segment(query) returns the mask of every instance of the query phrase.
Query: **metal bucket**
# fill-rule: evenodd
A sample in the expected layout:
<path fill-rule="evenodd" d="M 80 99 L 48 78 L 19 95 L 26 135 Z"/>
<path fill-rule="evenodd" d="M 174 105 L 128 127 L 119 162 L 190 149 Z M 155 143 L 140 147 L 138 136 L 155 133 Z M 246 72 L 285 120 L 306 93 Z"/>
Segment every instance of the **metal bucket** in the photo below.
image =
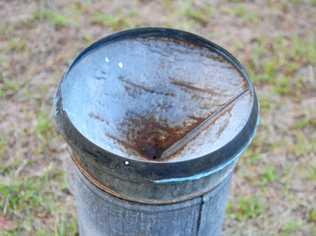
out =
<path fill-rule="evenodd" d="M 79 54 L 66 73 L 59 86 L 56 98 L 56 119 L 58 128 L 72 149 L 72 159 L 68 161 L 68 170 L 77 205 L 80 231 L 80 235 L 218 235 L 221 231 L 231 174 L 239 157 L 253 139 L 258 120 L 258 104 L 254 88 L 245 70 L 235 58 L 224 49 L 209 41 L 191 33 L 166 28 L 141 28 L 116 33 L 98 41 Z"/>

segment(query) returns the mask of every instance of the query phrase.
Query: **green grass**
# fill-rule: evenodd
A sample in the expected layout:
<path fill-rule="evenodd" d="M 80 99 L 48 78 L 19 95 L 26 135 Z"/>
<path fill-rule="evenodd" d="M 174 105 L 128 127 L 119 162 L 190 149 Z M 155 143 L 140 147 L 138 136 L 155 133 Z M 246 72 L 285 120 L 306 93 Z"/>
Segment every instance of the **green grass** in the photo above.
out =
<path fill-rule="evenodd" d="M 264 171 L 262 175 L 261 176 L 261 181 L 263 185 L 265 185 L 273 182 L 277 180 L 278 178 L 277 171 L 275 167 L 276 166 L 267 166 Z"/>
<path fill-rule="evenodd" d="M 268 112 L 271 110 L 272 106 L 272 102 L 270 98 L 268 97 L 270 96 L 261 96 L 259 97 L 260 109 L 263 113 Z"/>
<path fill-rule="evenodd" d="M 39 112 L 39 113 L 37 116 L 36 132 L 39 137 L 42 138 L 48 138 L 48 137 L 51 133 L 53 129 L 53 125 L 51 119 L 47 113 L 43 112 Z"/>
<path fill-rule="evenodd" d="M 308 221 L 312 223 L 316 223 L 316 208 L 312 208 L 314 209 L 310 209 L 308 213 Z"/>
<path fill-rule="evenodd" d="M 316 141 L 315 139 L 306 137 L 303 132 L 299 130 L 296 130 L 292 132 L 295 138 L 295 142 L 288 146 L 288 151 L 296 156 L 302 156 L 314 153 L 316 152 Z"/>
<path fill-rule="evenodd" d="M 230 14 L 242 20 L 244 24 L 245 23 L 248 23 L 255 24 L 259 22 L 259 15 L 255 12 L 250 9 L 248 9 L 242 4 L 237 4 L 239 5 L 229 7 L 224 9 L 224 14 Z"/>
<path fill-rule="evenodd" d="M 124 17 L 118 16 L 113 15 L 101 12 L 96 12 L 92 17 L 91 23 L 97 25 L 109 27 L 114 30 L 117 30 L 129 27 L 129 23 L 128 22 Z"/>
<path fill-rule="evenodd" d="M 251 219 L 258 217 L 264 212 L 264 208 L 262 204 L 256 197 L 252 196 L 250 197 L 241 197 L 237 205 L 235 206 L 230 203 L 228 205 L 227 212 L 229 216 L 235 218 L 239 221 L 243 221 Z"/>
<path fill-rule="evenodd" d="M 289 95 L 291 91 L 290 83 L 290 79 L 288 77 L 282 76 L 277 78 L 276 79 L 274 89 L 275 92 L 281 95 Z"/>
<path fill-rule="evenodd" d="M 187 4 L 184 9 L 184 15 L 189 19 L 202 25 L 202 26 L 206 26 L 211 20 L 214 10 L 212 6 L 210 5 L 206 5 L 202 7 L 195 7 L 191 1 L 188 1 Z"/>
<path fill-rule="evenodd" d="M 18 212 L 22 213 L 22 212 L 26 213 L 32 209 L 36 209 L 39 211 L 46 207 L 46 202 L 43 198 L 44 196 L 39 193 L 43 186 L 43 182 L 36 178 L 30 178 L 24 181 L 13 181 L 9 183 L 0 183 L 0 189 L 1 195 L 0 200 L 0 210 L 4 215 L 9 214 L 9 215 Z"/>
<path fill-rule="evenodd" d="M 7 146 L 7 141 L 4 137 L 0 137 L 0 160 L 1 160 L 3 155 L 5 154 Z"/>
<path fill-rule="evenodd" d="M 303 117 L 305 118 L 301 118 L 294 124 L 294 128 L 296 129 L 300 129 L 298 130 L 306 128 L 316 129 L 316 118 L 311 118 Z"/>
<path fill-rule="evenodd" d="M 19 232 L 36 232 L 32 235 L 54 235 L 59 236 L 76 235 L 77 230 L 77 226 L 75 218 L 60 207 L 61 199 L 57 199 L 57 197 L 53 191 L 51 183 L 55 181 L 59 181 L 64 178 L 61 171 L 56 171 L 56 169 L 49 168 L 40 176 L 35 176 L 24 179 L 10 179 L 10 181 L 4 183 L 0 183 L 0 214 L 6 216 L 6 218 L 10 218 L 14 216 L 14 220 L 17 224 L 17 228 L 12 231 L 5 232 L 1 235 L 19 235 Z M 53 225 L 45 225 L 45 219 L 51 218 L 56 217 Z M 42 227 L 38 228 L 35 224 L 34 218 L 38 222 L 42 222 Z"/>
<path fill-rule="evenodd" d="M 46 21 L 58 29 L 71 26 L 76 24 L 70 18 L 56 11 L 44 9 L 36 11 L 33 14 L 33 20 L 36 21 Z"/>
<path fill-rule="evenodd" d="M 13 95 L 19 91 L 20 87 L 19 83 L 16 81 L 11 79 L 7 79 L 1 74 L 1 70 L 0 72 L 0 98 L 9 95 Z"/>
<path fill-rule="evenodd" d="M 312 167 L 309 167 L 307 171 L 308 177 L 309 180 L 316 181 L 316 167 L 310 166 Z"/>
<path fill-rule="evenodd" d="M 287 236 L 292 235 L 294 236 L 298 230 L 302 228 L 303 223 L 302 221 L 298 219 L 299 220 L 294 220 L 290 221 L 285 225 L 282 227 L 281 234 L 281 236 Z"/>
<path fill-rule="evenodd" d="M 27 41 L 21 38 L 11 38 L 8 42 L 9 51 L 10 50 L 16 52 L 20 52 L 20 53 L 25 51 L 29 48 L 28 47 Z"/>

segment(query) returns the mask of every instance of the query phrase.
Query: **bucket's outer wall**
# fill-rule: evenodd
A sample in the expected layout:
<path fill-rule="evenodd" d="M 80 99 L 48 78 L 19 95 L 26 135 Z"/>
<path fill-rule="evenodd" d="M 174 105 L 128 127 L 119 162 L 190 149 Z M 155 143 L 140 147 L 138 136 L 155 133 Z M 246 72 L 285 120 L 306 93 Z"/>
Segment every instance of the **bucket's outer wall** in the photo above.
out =
<path fill-rule="evenodd" d="M 122 200 L 99 189 L 88 180 L 79 170 L 70 158 L 66 160 L 66 166 L 70 183 L 71 189 L 75 197 L 79 222 L 79 228 L 80 236 L 173 236 L 217 236 L 221 234 L 231 179 L 231 173 L 217 186 L 210 192 L 187 201 L 166 205 L 153 205 L 130 202 L 131 201 Z"/>

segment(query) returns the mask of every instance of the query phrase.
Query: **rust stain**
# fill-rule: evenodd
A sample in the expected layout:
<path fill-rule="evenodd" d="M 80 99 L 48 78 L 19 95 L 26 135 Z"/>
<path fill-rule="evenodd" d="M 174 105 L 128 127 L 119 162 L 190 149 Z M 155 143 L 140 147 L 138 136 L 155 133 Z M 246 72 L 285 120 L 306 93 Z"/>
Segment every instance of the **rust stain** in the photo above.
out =
<path fill-rule="evenodd" d="M 198 125 L 199 122 L 185 122 L 182 126 L 178 126 L 172 127 L 168 125 L 167 121 L 162 120 L 158 120 L 152 116 L 147 117 L 141 115 L 129 114 L 129 116 L 122 122 L 121 126 L 125 132 L 124 134 L 126 141 L 120 140 L 123 145 L 131 148 L 139 154 L 144 158 L 154 160 L 158 160 L 165 149 L 166 149 L 178 140 L 182 138 L 185 134 L 193 128 Z"/>
<path fill-rule="evenodd" d="M 206 118 L 201 117 L 191 116 L 190 115 L 188 116 L 191 120 L 192 119 L 200 123 Z"/>
<path fill-rule="evenodd" d="M 229 121 L 231 117 L 231 111 L 233 107 L 231 104 L 230 106 L 228 106 L 223 114 L 223 115 L 227 113 L 229 113 L 229 117 L 224 120 L 224 124 L 222 124 L 219 128 L 217 133 L 216 134 L 217 137 L 219 137 L 223 132 L 225 130 L 229 123 Z"/>
<path fill-rule="evenodd" d="M 118 79 L 123 82 L 131 86 L 145 91 L 151 93 L 167 96 L 171 96 L 173 97 L 176 95 L 173 93 L 169 92 L 165 92 L 157 91 L 151 88 L 149 88 L 145 86 L 138 84 L 135 83 L 125 79 L 124 78 L 123 76 L 119 76 Z"/>
<path fill-rule="evenodd" d="M 184 82 L 185 81 L 176 80 L 172 80 L 171 83 L 175 85 L 183 88 L 188 90 L 192 90 L 197 92 L 201 92 L 216 96 L 221 95 L 221 93 L 217 92 L 212 89 L 208 88 L 202 88 L 194 86 L 190 83 Z"/>
<path fill-rule="evenodd" d="M 158 119 L 153 115 L 143 114 L 138 114 L 134 112 L 129 112 L 124 120 L 120 124 L 122 134 L 120 138 L 107 134 L 106 135 L 123 145 L 123 146 L 136 152 L 143 158 L 157 161 L 169 158 L 182 151 L 187 144 L 202 132 L 207 129 L 226 113 L 231 112 L 236 100 L 240 98 L 247 90 L 245 90 L 237 96 L 226 102 L 224 106 L 204 117 L 200 117 L 190 116 L 190 121 L 183 122 L 183 125 L 171 126 L 166 120 Z M 226 119 L 224 126 L 220 128 L 220 133 L 223 132 L 230 119 Z"/>
<path fill-rule="evenodd" d="M 177 153 L 181 150 L 191 141 L 199 135 L 202 131 L 206 129 L 217 120 L 225 113 L 228 111 L 230 112 L 232 108 L 234 103 L 239 99 L 247 92 L 248 92 L 248 89 L 243 91 L 225 103 L 226 104 L 214 112 L 212 113 L 207 117 L 200 123 L 195 126 L 181 138 L 179 139 L 166 149 L 163 152 L 160 157 L 162 159 L 168 158 L 173 155 Z"/>
<path fill-rule="evenodd" d="M 123 140 L 122 140 L 119 138 L 107 133 L 105 133 L 105 137 L 106 136 L 110 138 L 123 145 L 124 147 L 128 149 L 133 149 L 131 150 L 136 151 L 136 149 L 137 147 Z"/>

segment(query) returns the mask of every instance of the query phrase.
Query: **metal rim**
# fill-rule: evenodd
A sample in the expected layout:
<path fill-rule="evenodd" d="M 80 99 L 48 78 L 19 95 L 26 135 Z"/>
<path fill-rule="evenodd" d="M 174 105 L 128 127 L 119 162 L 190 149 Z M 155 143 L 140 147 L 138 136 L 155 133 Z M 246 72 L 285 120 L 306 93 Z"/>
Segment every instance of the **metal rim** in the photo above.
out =
<path fill-rule="evenodd" d="M 116 155 L 104 149 L 93 143 L 80 133 L 63 110 L 61 88 L 62 80 L 59 86 L 56 97 L 56 119 L 59 124 L 62 133 L 68 142 L 77 147 L 84 153 L 90 154 L 114 163 L 121 168 L 125 167 L 128 160 L 129 171 L 133 171 L 147 180 L 152 181 L 169 178 L 179 178 L 188 177 L 203 172 L 218 168 L 222 165 L 231 160 L 240 150 L 244 149 L 253 136 L 255 131 L 258 118 L 258 103 L 254 87 L 246 70 L 236 58 L 226 50 L 214 43 L 197 35 L 184 31 L 166 28 L 136 28 L 112 34 L 97 41 L 81 52 L 69 67 L 64 76 L 65 78 L 74 65 L 88 52 L 104 44 L 118 40 L 139 36 L 163 36 L 176 38 L 188 41 L 206 48 L 219 54 L 235 67 L 247 82 L 249 87 L 249 90 L 253 97 L 252 109 L 246 124 L 242 129 L 229 143 L 213 152 L 203 156 L 190 160 L 179 160 L 171 163 L 155 161 L 135 160 L 128 159 L 124 157 Z"/>

